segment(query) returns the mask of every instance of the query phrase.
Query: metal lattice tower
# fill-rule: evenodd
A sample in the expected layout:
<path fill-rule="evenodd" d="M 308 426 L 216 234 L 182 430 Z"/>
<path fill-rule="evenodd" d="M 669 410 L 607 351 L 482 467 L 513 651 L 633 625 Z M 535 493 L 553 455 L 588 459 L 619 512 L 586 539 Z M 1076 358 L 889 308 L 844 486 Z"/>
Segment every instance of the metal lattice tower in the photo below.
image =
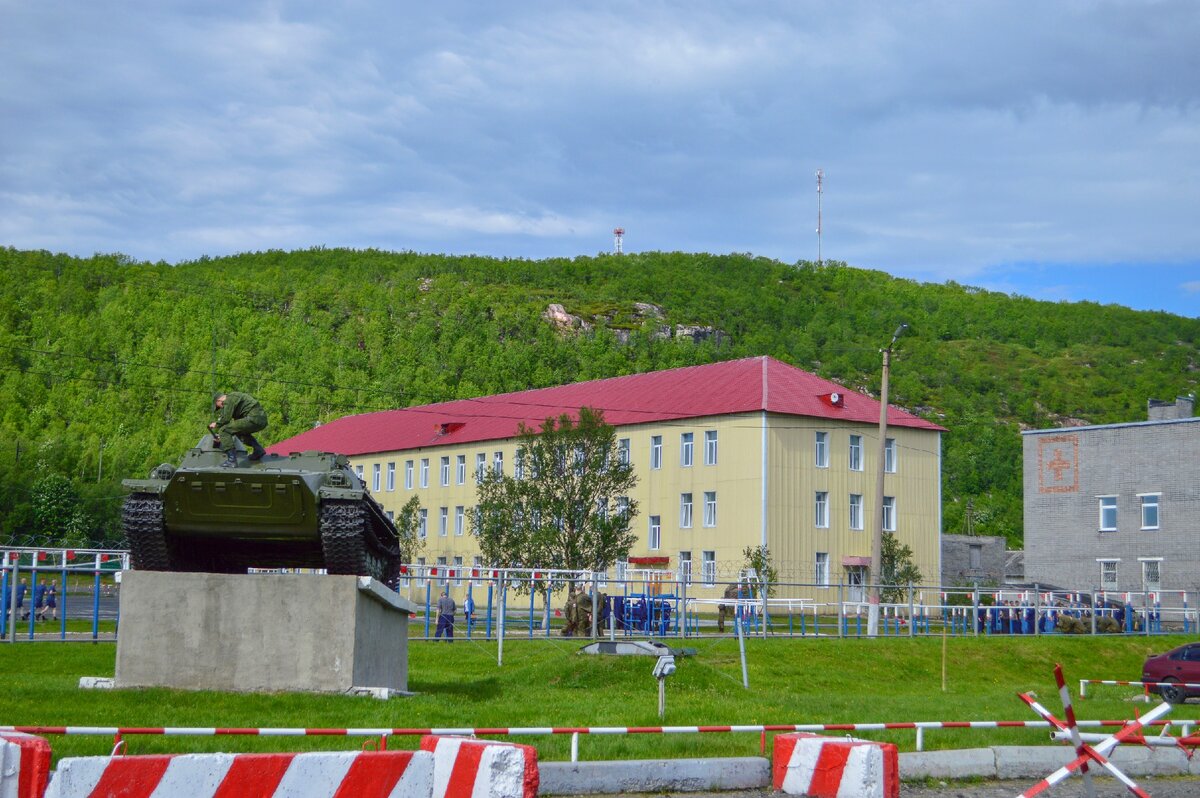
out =
<path fill-rule="evenodd" d="M 818 212 L 816 229 L 818 249 L 818 266 L 822 265 L 822 219 L 823 170 L 819 168 L 816 172 L 816 186 L 818 205 Z"/>
<path fill-rule="evenodd" d="M 614 248 L 615 254 L 623 254 L 623 237 L 625 232 L 624 228 L 618 227 L 613 230 L 614 236 Z"/>

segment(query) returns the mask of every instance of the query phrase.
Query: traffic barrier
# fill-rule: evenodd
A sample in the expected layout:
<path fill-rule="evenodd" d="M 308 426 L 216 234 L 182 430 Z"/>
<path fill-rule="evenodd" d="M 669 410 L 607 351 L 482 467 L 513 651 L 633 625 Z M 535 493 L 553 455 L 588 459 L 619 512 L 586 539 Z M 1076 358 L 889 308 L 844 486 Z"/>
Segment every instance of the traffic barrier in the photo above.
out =
<path fill-rule="evenodd" d="M 537 798 L 539 780 L 536 748 L 524 745 L 457 737 L 423 736 L 420 744 L 421 750 L 431 752 L 434 758 L 434 771 L 433 798 Z"/>
<path fill-rule="evenodd" d="M 411 798 L 431 795 L 433 784 L 433 756 L 425 751 L 348 752 L 289 754 L 199 754 L 66 758 L 59 762 L 58 769 L 45 794 L 46 798 L 78 798 L 117 795 L 127 798 L 168 798 L 175 796 L 194 798 L 231 798 L 235 796 L 307 798 Z"/>
<path fill-rule="evenodd" d="M 773 757 L 773 788 L 786 794 L 809 796 L 813 798 L 897 798 L 900 793 L 899 758 L 896 745 L 847 738 L 839 739 L 804 733 L 778 735 L 775 739 Z"/>
<path fill-rule="evenodd" d="M 0 798 L 41 798 L 45 790 L 50 773 L 51 749 L 47 740 L 37 736 L 14 732 L 0 733 Z"/>

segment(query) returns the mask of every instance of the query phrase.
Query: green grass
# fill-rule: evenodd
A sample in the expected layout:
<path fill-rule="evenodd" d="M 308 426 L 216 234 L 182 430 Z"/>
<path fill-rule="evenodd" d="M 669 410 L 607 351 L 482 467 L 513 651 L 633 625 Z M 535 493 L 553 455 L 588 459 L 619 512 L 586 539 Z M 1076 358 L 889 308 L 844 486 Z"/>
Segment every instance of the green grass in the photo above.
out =
<path fill-rule="evenodd" d="M 116 649 L 112 644 L 23 643 L 0 646 L 0 724 L 27 726 L 172 726 L 358 728 L 716 725 L 995 720 L 1036 720 L 1015 694 L 1032 690 L 1052 712 L 1061 712 L 1053 677 L 1053 664 L 1061 662 L 1074 695 L 1080 678 L 1137 680 L 1144 657 L 1185 642 L 1185 637 L 1144 638 L 1051 636 L 949 639 L 946 690 L 942 689 L 942 639 L 747 639 L 750 690 L 743 689 L 736 640 L 689 640 L 699 653 L 679 661 L 678 673 L 668 680 L 666 717 L 659 722 L 652 657 L 577 656 L 579 641 L 505 641 L 503 667 L 497 667 L 497 644 L 460 639 L 452 645 L 410 642 L 409 687 L 418 695 L 386 701 L 355 697 L 297 694 L 252 695 L 164 690 L 88 691 L 77 689 L 79 676 L 112 676 Z M 757 733 L 582 736 L 580 759 L 757 755 L 760 746 Z M 130 753 L 213 751 L 328 750 L 361 747 L 367 738 L 137 737 L 127 739 Z M 925 749 L 1043 743 L 1045 731 L 1000 729 L 983 731 L 939 730 L 925 733 Z M 1085 719 L 1130 719 L 1143 705 L 1130 703 L 1138 688 L 1090 688 L 1088 700 L 1076 701 L 1077 715 Z M 54 756 L 104 754 L 113 746 L 109 737 L 53 736 Z M 569 735 L 513 738 L 536 746 L 543 759 L 569 758 Z M 915 732 L 895 731 L 859 735 L 914 749 Z M 1174 710 L 1175 720 L 1194 720 L 1200 713 L 1193 703 Z M 394 739 L 391 747 L 415 747 L 416 737 Z"/>

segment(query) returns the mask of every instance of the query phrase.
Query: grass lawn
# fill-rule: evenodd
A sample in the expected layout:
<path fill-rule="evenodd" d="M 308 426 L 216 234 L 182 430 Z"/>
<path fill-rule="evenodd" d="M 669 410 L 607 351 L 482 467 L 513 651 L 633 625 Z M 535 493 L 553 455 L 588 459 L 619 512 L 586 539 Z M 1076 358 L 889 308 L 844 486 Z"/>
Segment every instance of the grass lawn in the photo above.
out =
<path fill-rule="evenodd" d="M 454 643 L 410 642 L 409 686 L 417 696 L 380 701 L 368 698 L 298 694 L 249 695 L 165 690 L 93 691 L 77 689 L 80 676 L 113 676 L 116 646 L 110 643 L 24 643 L 0 645 L 0 724 L 24 726 L 147 726 L 359 728 L 718 725 L 1014 720 L 1038 719 L 1015 694 L 1032 690 L 1052 713 L 1062 714 L 1053 678 L 1053 664 L 1062 663 L 1074 696 L 1080 678 L 1137 680 L 1146 654 L 1164 651 L 1189 639 L 1181 637 L 1049 636 L 948 639 L 945 691 L 942 686 L 942 639 L 747 639 L 750 690 L 743 688 L 736 640 L 694 639 L 697 656 L 678 659 L 678 672 L 668 680 L 666 717 L 659 721 L 652 657 L 578 656 L 579 640 L 505 641 L 503 666 L 498 668 L 496 643 L 459 639 Z M 581 736 L 580 759 L 600 759 L 757 755 L 758 734 L 707 733 L 663 735 Z M 358 749 L 371 737 L 189 737 L 137 736 L 128 738 L 128 753 Z M 928 730 L 924 749 L 1046 743 L 1044 730 Z M 1139 688 L 1089 686 L 1087 699 L 1075 703 L 1081 719 L 1127 719 L 1147 705 L 1129 702 Z M 113 739 L 99 736 L 50 736 L 55 756 L 108 754 Z M 510 738 L 536 746 L 542 759 L 569 759 L 569 734 Z M 859 734 L 914 750 L 915 732 L 903 730 Z M 1174 721 L 1200 718 L 1200 707 L 1189 703 L 1172 712 Z M 417 737 L 397 737 L 389 747 L 416 747 Z"/>

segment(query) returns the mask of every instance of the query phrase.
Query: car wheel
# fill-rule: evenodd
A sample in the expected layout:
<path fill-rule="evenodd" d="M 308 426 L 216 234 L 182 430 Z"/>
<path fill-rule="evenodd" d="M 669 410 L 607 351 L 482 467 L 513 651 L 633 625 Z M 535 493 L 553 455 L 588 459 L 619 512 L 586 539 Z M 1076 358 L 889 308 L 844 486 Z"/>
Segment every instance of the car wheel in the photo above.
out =
<path fill-rule="evenodd" d="M 1160 691 L 1161 695 L 1165 701 L 1171 704 L 1183 704 L 1186 700 L 1186 691 L 1177 684 L 1178 680 L 1169 677 L 1164 680 L 1165 684 L 1162 685 Z"/>

